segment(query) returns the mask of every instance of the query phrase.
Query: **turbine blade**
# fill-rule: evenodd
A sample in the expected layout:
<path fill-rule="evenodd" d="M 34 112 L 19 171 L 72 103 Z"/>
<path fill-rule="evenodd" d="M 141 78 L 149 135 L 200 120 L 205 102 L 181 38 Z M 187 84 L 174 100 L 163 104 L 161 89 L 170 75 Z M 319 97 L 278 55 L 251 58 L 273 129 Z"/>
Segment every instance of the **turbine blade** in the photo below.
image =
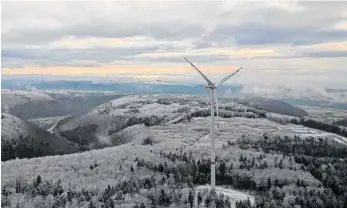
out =
<path fill-rule="evenodd" d="M 194 68 L 199 72 L 202 77 L 206 80 L 208 84 L 214 87 L 216 86 L 201 72 L 194 64 L 193 64 L 186 58 L 184 57 L 185 60 Z"/>
<path fill-rule="evenodd" d="M 216 85 L 217 87 L 222 84 L 226 81 L 231 77 L 241 70 L 243 67 L 240 67 L 240 68 L 231 74 L 224 78 Z"/>

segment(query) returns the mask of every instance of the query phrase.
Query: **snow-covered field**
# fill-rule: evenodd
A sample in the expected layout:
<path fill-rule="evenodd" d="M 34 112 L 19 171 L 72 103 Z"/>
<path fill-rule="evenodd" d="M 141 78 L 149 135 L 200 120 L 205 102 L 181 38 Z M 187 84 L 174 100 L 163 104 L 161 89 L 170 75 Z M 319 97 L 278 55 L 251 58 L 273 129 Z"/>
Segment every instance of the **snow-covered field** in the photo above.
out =
<path fill-rule="evenodd" d="M 283 125 L 278 123 L 272 122 L 266 119 L 250 119 L 239 117 L 235 117 L 233 118 L 219 118 L 219 128 L 216 132 L 216 146 L 220 147 L 228 141 L 228 140 L 233 141 L 239 138 L 243 135 L 247 135 L 252 138 L 256 138 L 260 136 L 264 133 L 269 133 L 269 134 L 293 137 L 295 135 L 304 138 L 309 136 L 316 137 L 324 137 L 337 142 L 347 144 L 347 138 L 337 135 L 313 129 L 298 125 L 288 124 Z M 156 126 L 150 127 L 153 138 L 159 145 L 163 144 L 163 148 L 176 148 L 184 146 L 209 146 L 210 144 L 209 136 L 210 122 L 209 117 L 204 118 L 194 118 L 188 123 L 172 124 L 168 126 Z"/>
<path fill-rule="evenodd" d="M 308 117 L 313 119 L 322 121 L 330 123 L 347 118 L 347 110 L 338 109 L 330 108 L 314 107 L 308 106 L 304 106 L 300 105 L 302 106 L 297 106 L 305 110 L 309 113 L 309 116 Z"/>

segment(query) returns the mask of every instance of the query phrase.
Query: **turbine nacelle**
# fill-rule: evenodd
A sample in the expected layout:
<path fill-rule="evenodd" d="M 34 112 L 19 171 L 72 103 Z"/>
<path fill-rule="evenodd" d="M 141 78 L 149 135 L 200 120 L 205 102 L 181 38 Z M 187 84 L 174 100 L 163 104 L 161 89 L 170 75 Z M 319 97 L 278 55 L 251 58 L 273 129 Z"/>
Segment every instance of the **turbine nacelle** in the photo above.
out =
<path fill-rule="evenodd" d="M 209 85 L 206 85 L 205 88 L 208 89 L 217 89 L 217 87 Z"/>

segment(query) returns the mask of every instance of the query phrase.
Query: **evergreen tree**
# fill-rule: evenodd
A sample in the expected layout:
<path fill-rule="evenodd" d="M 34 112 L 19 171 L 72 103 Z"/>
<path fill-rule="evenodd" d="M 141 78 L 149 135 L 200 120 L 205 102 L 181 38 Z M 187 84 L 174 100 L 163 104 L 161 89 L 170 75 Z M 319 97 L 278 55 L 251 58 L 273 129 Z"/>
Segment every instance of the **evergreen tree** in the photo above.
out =
<path fill-rule="evenodd" d="M 35 189 L 39 184 L 41 184 L 42 180 L 41 176 L 39 175 L 38 175 L 34 184 Z"/>
<path fill-rule="evenodd" d="M 275 179 L 274 184 L 275 187 L 278 187 L 279 186 L 279 182 L 278 179 Z"/>
<path fill-rule="evenodd" d="M 74 196 L 73 192 L 72 192 L 70 188 L 67 193 L 68 201 L 71 202 L 72 202 L 72 200 Z"/>
<path fill-rule="evenodd" d="M 228 169 L 228 173 L 231 174 L 232 172 L 233 167 L 233 163 L 231 163 Z"/>
<path fill-rule="evenodd" d="M 283 159 L 281 159 L 279 163 L 279 168 L 282 169 L 284 168 Z"/>
<path fill-rule="evenodd" d="M 156 208 L 157 206 L 156 200 L 154 196 L 152 194 L 147 197 L 150 199 L 151 203 L 151 208 Z"/>
<path fill-rule="evenodd" d="M 93 202 L 94 201 L 90 201 L 88 208 L 96 208 L 96 207 Z"/>
<path fill-rule="evenodd" d="M 239 208 L 251 208 L 252 206 L 250 201 L 248 197 L 247 200 L 237 201 L 235 205 L 237 205 L 234 207 Z M 259 206 L 262 207 L 269 207 L 267 206 Z"/>
<path fill-rule="evenodd" d="M 186 154 L 186 152 L 184 152 L 182 160 L 186 162 L 188 162 L 188 158 Z"/>
<path fill-rule="evenodd" d="M 161 207 L 162 206 L 165 204 L 166 198 L 167 197 L 165 191 L 162 189 L 161 189 L 158 203 Z"/>
<path fill-rule="evenodd" d="M 222 161 L 219 167 L 219 171 L 222 177 L 223 180 L 225 175 L 226 173 L 226 169 L 227 171 L 226 165 L 224 161 Z"/>
<path fill-rule="evenodd" d="M 59 178 L 58 180 L 54 185 L 53 195 L 55 196 L 60 195 L 64 192 L 64 190 L 61 184 L 61 180 Z"/>
<path fill-rule="evenodd" d="M 208 208 L 209 208 L 211 204 L 211 200 L 212 200 L 210 196 L 207 196 L 205 199 L 205 207 Z"/>
<path fill-rule="evenodd" d="M 188 196 L 188 202 L 190 206 L 190 208 L 193 208 L 194 204 L 194 196 L 192 192 L 192 190 L 190 190 Z"/>
<path fill-rule="evenodd" d="M 225 208 L 231 208 L 230 197 L 229 199 L 228 195 L 224 201 L 224 204 Z"/>
<path fill-rule="evenodd" d="M 296 184 L 298 187 L 301 186 L 301 183 L 299 178 L 296 183 Z"/>
<path fill-rule="evenodd" d="M 199 191 L 197 197 L 198 208 L 202 202 L 202 195 Z"/>
<path fill-rule="evenodd" d="M 271 189 L 272 185 L 270 177 L 268 177 L 267 184 L 268 189 Z"/>

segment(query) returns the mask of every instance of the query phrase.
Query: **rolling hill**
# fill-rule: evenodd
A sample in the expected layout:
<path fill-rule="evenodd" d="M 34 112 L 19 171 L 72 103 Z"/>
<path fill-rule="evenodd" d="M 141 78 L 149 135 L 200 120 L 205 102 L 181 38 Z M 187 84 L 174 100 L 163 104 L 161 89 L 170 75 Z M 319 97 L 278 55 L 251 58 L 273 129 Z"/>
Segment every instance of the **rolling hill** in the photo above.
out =
<path fill-rule="evenodd" d="M 76 91 L 72 92 L 61 91 L 36 91 L 12 90 L 2 89 L 1 94 L 2 94 L 1 99 L 2 104 L 1 108 L 3 112 L 11 114 L 21 118 L 28 119 L 73 115 L 83 113 L 94 107 L 121 96 L 119 93 L 95 92 L 80 92 Z"/>
<path fill-rule="evenodd" d="M 38 127 L 31 123 L 9 114 L 3 113 L 1 116 L 1 145 L 2 153 L 1 157 L 2 161 L 17 158 L 15 157 L 21 158 L 36 157 L 49 155 L 62 154 L 72 153 L 77 151 L 78 149 L 76 145 L 63 138 L 51 134 L 45 130 Z"/>
<path fill-rule="evenodd" d="M 342 119 L 335 122 L 335 124 L 347 127 L 347 117 L 346 119 Z"/>
<path fill-rule="evenodd" d="M 43 93 L 29 91 L 17 90 L 4 90 L 4 88 L 1 92 L 1 101 L 2 105 L 1 108 L 2 112 L 11 114 L 25 119 L 41 117 L 46 117 L 66 114 L 65 108 L 63 103 L 55 99 L 50 96 Z"/>
<path fill-rule="evenodd" d="M 60 135 L 70 140 L 88 148 L 93 148 L 103 146 L 108 146 L 120 143 L 114 139 L 118 135 L 112 135 L 130 126 L 138 124 L 144 124 L 147 126 L 162 125 L 190 112 L 201 108 L 197 105 L 190 106 L 178 103 L 181 101 L 175 102 L 173 98 L 169 98 L 164 96 L 138 95 L 134 95 L 132 96 L 122 97 L 103 104 L 93 109 L 86 113 L 79 115 L 70 117 L 59 122 L 56 128 Z"/>
<path fill-rule="evenodd" d="M 284 115 L 300 117 L 303 117 L 308 115 L 308 113 L 304 110 L 298 107 L 292 105 L 283 101 L 275 99 L 259 98 L 247 98 L 245 99 L 233 99 L 235 102 L 266 111 Z"/>
<path fill-rule="evenodd" d="M 210 183 L 210 146 L 209 129 L 210 125 L 209 104 L 205 98 L 181 95 L 133 95 L 116 99 L 96 107 L 87 112 L 60 120 L 52 131 L 88 148 L 107 146 L 114 146 L 101 149 L 95 149 L 81 153 L 26 159 L 10 160 L 2 163 L 1 185 L 3 206 L 32 207 L 51 207 L 53 203 L 58 207 L 156 207 L 191 207 L 188 202 L 191 195 L 200 195 L 203 205 L 220 200 L 234 208 L 237 200 L 244 200 L 248 198 L 260 208 L 263 200 L 267 200 L 274 204 L 278 202 L 282 208 L 289 204 L 296 205 L 307 198 L 307 202 L 323 202 L 325 207 L 334 207 L 329 202 L 338 199 L 342 203 L 346 185 L 345 181 L 347 146 L 347 138 L 288 122 L 294 117 L 270 113 L 225 100 L 220 102 L 218 129 L 215 134 L 217 163 L 216 170 L 217 192 L 225 194 L 212 199 L 205 185 Z M 7 114 L 3 114 L 3 132 L 13 138 L 26 132 L 34 131 L 27 122 Z M 272 121 L 273 117 L 277 117 L 285 122 Z M 262 199 L 259 193 L 266 193 L 266 198 Z M 316 162 L 321 163 L 321 167 L 314 167 Z M 310 196 L 309 191 L 316 194 Z M 305 199 L 300 198 L 304 193 Z"/>

